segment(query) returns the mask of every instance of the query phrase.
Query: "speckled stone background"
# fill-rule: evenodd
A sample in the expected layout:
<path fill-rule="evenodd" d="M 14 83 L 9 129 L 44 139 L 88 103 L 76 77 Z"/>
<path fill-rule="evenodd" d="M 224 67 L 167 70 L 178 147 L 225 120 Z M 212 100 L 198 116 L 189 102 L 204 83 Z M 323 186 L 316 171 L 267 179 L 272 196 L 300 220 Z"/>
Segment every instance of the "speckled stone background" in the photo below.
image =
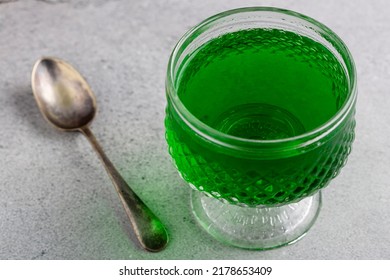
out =
<path fill-rule="evenodd" d="M 388 18 L 389 5 L 387 0 L 359 1 L 338 0 L 304 1 L 246 1 L 208 0 L 190 1 L 183 0 L 103 1 L 62 0 L 28 1 L 0 1 L 0 259 L 390 259 L 390 253 L 390 110 L 389 90 L 390 86 L 390 22 Z M 357 109 L 357 135 L 352 154 L 346 167 L 323 193 L 324 204 L 319 219 L 306 237 L 294 245 L 266 252 L 241 250 L 223 245 L 211 238 L 197 226 L 189 208 L 189 189 L 177 174 L 166 151 L 163 122 L 165 102 L 164 84 L 166 65 L 173 46 L 187 29 L 209 16 L 228 9 L 259 4 L 292 9 L 317 19 L 332 28 L 349 46 L 357 64 L 359 93 Z M 112 185 L 98 159 L 82 134 L 57 132 L 43 120 L 33 99 L 30 86 L 30 74 L 34 62 L 43 55 L 57 56 L 67 60 L 84 74 L 97 96 L 99 111 L 92 128 L 108 155 L 125 178 L 166 224 L 171 234 L 171 241 L 166 250 L 157 254 L 146 253 L 139 249 L 129 236 L 128 221 Z"/>

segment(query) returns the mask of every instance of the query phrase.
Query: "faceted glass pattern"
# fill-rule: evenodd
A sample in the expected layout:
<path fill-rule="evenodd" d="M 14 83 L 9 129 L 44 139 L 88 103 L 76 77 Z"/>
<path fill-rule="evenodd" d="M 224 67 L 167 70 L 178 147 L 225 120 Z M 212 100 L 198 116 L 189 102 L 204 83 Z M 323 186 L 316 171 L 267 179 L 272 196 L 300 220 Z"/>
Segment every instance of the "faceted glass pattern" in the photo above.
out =
<path fill-rule="evenodd" d="M 169 152 L 182 178 L 189 183 L 191 187 L 220 200 L 232 204 L 252 207 L 260 205 L 272 205 L 289 203 L 310 195 L 327 185 L 331 179 L 338 175 L 339 171 L 345 163 L 350 152 L 354 136 L 354 128 L 355 124 L 353 111 L 327 142 L 306 153 L 292 157 L 264 160 L 260 158 L 256 159 L 241 158 L 217 152 L 206 141 L 202 141 L 194 135 L 186 131 L 179 125 L 170 112 L 170 105 L 167 106 L 165 123 L 166 129 L 166 137 L 169 147 Z"/>

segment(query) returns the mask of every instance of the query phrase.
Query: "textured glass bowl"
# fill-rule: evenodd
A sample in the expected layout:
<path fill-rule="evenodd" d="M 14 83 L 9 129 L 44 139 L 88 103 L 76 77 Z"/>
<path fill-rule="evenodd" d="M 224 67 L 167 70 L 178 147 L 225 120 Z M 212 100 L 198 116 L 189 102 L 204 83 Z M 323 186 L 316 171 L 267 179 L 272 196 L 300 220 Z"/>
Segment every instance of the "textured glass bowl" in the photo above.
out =
<path fill-rule="evenodd" d="M 320 189 L 326 186 L 337 175 L 347 159 L 354 138 L 356 89 L 355 67 L 350 53 L 340 38 L 325 26 L 312 19 L 294 12 L 272 8 L 245 8 L 225 12 L 205 20 L 185 34 L 176 46 L 169 61 L 166 85 L 167 101 L 166 117 L 165 121 L 167 142 L 169 146 L 169 152 L 181 176 L 195 190 L 192 194 L 192 205 L 194 213 L 201 225 L 211 234 L 219 240 L 239 247 L 254 249 L 268 249 L 291 243 L 303 236 L 315 221 L 321 205 Z M 191 114 L 181 102 L 177 94 L 177 79 L 181 64 L 185 58 L 206 42 L 222 34 L 248 28 L 278 28 L 302 34 L 326 46 L 338 60 L 347 74 L 349 90 L 347 98 L 340 110 L 320 127 L 298 136 L 274 140 L 258 140 L 244 139 L 225 134 L 206 125 Z"/>

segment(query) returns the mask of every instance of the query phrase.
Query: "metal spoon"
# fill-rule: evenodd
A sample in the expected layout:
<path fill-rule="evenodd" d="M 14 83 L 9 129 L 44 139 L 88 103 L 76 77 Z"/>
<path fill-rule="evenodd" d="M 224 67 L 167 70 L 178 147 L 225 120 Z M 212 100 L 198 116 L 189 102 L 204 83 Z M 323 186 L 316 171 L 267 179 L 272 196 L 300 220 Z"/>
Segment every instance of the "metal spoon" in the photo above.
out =
<path fill-rule="evenodd" d="M 145 249 L 149 251 L 156 252 L 162 250 L 166 245 L 168 241 L 167 231 L 161 222 L 131 189 L 119 173 L 105 154 L 88 126 L 92 121 L 96 112 L 96 102 L 94 94 L 85 80 L 77 70 L 67 63 L 57 58 L 45 57 L 36 62 L 33 68 L 32 75 L 32 88 L 34 96 L 41 112 L 46 119 L 57 128 L 67 131 L 78 131 L 83 133 L 87 138 L 103 163 L 113 183 L 128 216 L 135 234 L 141 245 Z"/>

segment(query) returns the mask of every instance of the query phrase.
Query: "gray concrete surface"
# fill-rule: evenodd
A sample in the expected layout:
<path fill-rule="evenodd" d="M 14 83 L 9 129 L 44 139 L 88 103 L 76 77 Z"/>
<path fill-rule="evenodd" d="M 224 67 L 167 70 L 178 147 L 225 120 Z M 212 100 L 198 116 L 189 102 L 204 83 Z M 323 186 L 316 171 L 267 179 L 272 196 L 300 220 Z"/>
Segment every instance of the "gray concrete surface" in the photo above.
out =
<path fill-rule="evenodd" d="M 319 1 L 254 1 L 200 0 L 86 1 L 0 1 L 0 259 L 390 259 L 390 141 L 390 103 L 389 95 L 390 83 L 390 22 L 388 18 L 389 5 L 386 0 L 362 1 L 335 0 Z M 358 71 L 357 137 L 347 166 L 323 193 L 324 203 L 319 219 L 306 237 L 294 245 L 266 252 L 248 251 L 225 246 L 212 239 L 196 225 L 189 208 L 189 189 L 177 174 L 166 151 L 163 123 L 165 102 L 164 83 L 167 60 L 175 43 L 186 30 L 208 16 L 227 9 L 260 4 L 287 8 L 309 15 L 326 24 L 343 38 L 354 56 Z M 146 253 L 137 248 L 129 237 L 127 219 L 106 173 L 86 140 L 80 134 L 69 134 L 56 131 L 43 120 L 32 97 L 30 85 L 30 74 L 34 62 L 43 55 L 57 56 L 65 59 L 77 67 L 87 78 L 98 98 L 99 112 L 92 128 L 109 156 L 126 179 L 162 219 L 170 230 L 171 242 L 165 251 L 157 254 Z"/>

